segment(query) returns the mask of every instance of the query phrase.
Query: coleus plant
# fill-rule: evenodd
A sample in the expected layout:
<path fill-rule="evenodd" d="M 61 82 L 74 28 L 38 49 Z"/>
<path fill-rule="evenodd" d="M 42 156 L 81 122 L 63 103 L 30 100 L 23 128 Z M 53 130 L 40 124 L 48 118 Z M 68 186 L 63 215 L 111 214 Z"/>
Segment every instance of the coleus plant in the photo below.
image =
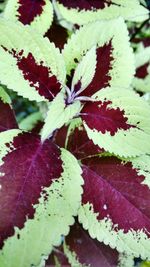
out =
<path fill-rule="evenodd" d="M 130 88 L 135 70 L 133 53 L 130 47 L 127 28 L 122 18 L 92 23 L 83 27 L 71 36 L 61 53 L 47 38 L 42 37 L 48 26 L 34 32 L 36 25 L 42 25 L 42 16 L 36 20 L 32 15 L 32 20 L 21 24 L 30 24 L 26 26 L 0 19 L 0 82 L 24 97 L 39 103 L 45 102 L 48 108 L 44 124 L 39 134 L 32 130 L 33 120 L 42 120 L 39 113 L 18 127 L 8 95 L 0 87 L 0 127 L 0 175 L 0 201 L 1 205 L 0 228 L 1 243 L 0 260 L 0 266 L 11 267 L 45 266 L 45 262 L 54 246 L 59 246 L 69 231 L 69 226 L 74 223 L 73 216 L 77 216 L 80 224 L 76 223 L 73 227 L 62 248 L 65 259 L 71 266 L 89 265 L 94 266 L 130 266 L 133 262 L 133 257 L 149 258 L 150 253 L 149 249 L 150 215 L 149 207 L 150 199 L 149 183 L 150 161 L 149 157 L 150 149 L 150 114 L 149 105 Z M 73 244 L 80 234 L 80 244 L 89 243 L 90 250 L 99 258 L 87 258 L 84 245 L 78 247 Z M 54 250 L 53 254 L 56 265 L 63 264 Z M 12 17 L 6 12 L 4 16 L 16 21 L 16 10 Z M 6 11 L 11 10 L 7 5 Z M 46 3 L 51 8 L 50 2 Z"/>

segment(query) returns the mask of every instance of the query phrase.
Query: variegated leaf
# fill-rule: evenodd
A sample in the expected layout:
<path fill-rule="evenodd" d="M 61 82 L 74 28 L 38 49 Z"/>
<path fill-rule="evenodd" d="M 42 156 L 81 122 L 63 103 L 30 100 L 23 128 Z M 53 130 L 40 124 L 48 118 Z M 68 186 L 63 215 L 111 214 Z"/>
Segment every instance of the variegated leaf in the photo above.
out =
<path fill-rule="evenodd" d="M 11 106 L 11 100 L 8 95 L 0 85 L 0 132 L 2 132 L 11 129 L 17 129 L 18 127 L 15 116 L 14 112 Z"/>
<path fill-rule="evenodd" d="M 147 48 L 142 47 L 144 48 L 135 54 L 136 72 L 135 77 L 133 81 L 133 86 L 137 91 L 144 92 L 150 92 L 150 47 L 145 47 Z"/>
<path fill-rule="evenodd" d="M 150 200 L 150 156 L 140 156 L 142 157 L 130 159 L 130 161 L 123 161 L 113 157 L 98 157 L 82 160 L 83 168 L 84 186 L 83 190 L 82 205 L 79 211 L 79 219 L 84 228 L 88 230 L 92 238 L 96 238 L 107 245 L 109 244 L 112 248 L 116 248 L 119 252 L 124 253 L 131 254 L 136 257 L 140 256 L 145 259 L 150 257 L 150 208 L 149 204 Z"/>
<path fill-rule="evenodd" d="M 119 16 L 123 17 L 127 20 L 134 21 L 141 21 L 147 19 L 148 15 L 148 10 L 141 5 L 139 0 L 135 0 L 129 1 L 131 0 L 93 0 L 87 1 L 89 0 L 84 0 L 80 1 L 80 0 L 75 1 L 71 0 L 55 0 L 54 2 L 56 7 L 60 13 L 63 18 L 72 23 L 80 25 L 98 20 L 111 19 Z"/>
<path fill-rule="evenodd" d="M 84 67 L 82 71 L 82 80 L 86 78 L 88 82 L 83 84 L 83 91 L 80 95 L 89 97 L 101 89 L 109 86 L 112 87 L 117 87 L 121 90 L 130 86 L 134 73 L 134 60 L 131 47 L 130 47 L 128 34 L 126 26 L 122 18 L 113 20 L 100 22 L 96 22 L 89 25 L 83 27 L 74 34 L 72 36 L 68 41 L 64 48 L 63 53 L 66 65 L 68 77 L 68 87 L 72 87 L 72 78 L 75 83 L 77 88 L 74 88 L 74 91 L 82 90 L 82 83 L 80 75 L 76 73 L 84 63 Z M 92 47 L 96 47 L 96 63 L 95 60 L 95 54 L 94 50 L 88 51 L 95 48 Z M 87 67 L 90 71 L 84 71 Z M 82 59 L 85 54 L 85 59 Z M 74 73 L 77 66 L 77 70 Z M 72 77 L 75 75 L 77 77 Z"/>
<path fill-rule="evenodd" d="M 8 0 L 4 12 L 3 16 L 7 19 L 12 20 L 10 21 L 18 22 L 18 21 L 25 25 L 29 25 L 35 30 L 43 34 L 48 30 L 52 22 L 53 18 L 53 8 L 50 0 L 37 0 L 39 1 L 31 0 L 25 0 L 27 1 L 21 0 Z"/>
<path fill-rule="evenodd" d="M 0 19 L 0 36 L 1 34 L 0 43 L 0 79 L 1 83 L 7 85 L 8 89 L 12 89 L 18 93 L 18 94 L 31 100 L 42 101 L 52 100 L 57 94 L 61 89 L 61 84 L 63 84 L 66 76 L 65 72 L 65 68 L 63 59 L 58 49 L 45 38 L 34 32 L 32 30 L 29 26 L 26 26 L 14 24 L 3 19 Z"/>
<path fill-rule="evenodd" d="M 60 149 L 49 140 L 41 143 L 39 136 L 27 133 L 20 134 L 13 139 L 11 143 L 6 143 L 7 150 L 1 149 L 2 162 L 0 168 L 1 177 L 0 178 L 1 204 L 0 229 L 0 243 L 1 247 L 0 254 L 0 266 L 7 267 L 28 267 L 32 265 L 39 265 L 42 255 L 48 256 L 52 249 L 52 245 L 58 245 L 61 240 L 61 235 L 68 235 L 69 227 L 74 221 L 72 216 L 77 214 L 77 210 L 81 199 L 81 195 L 82 191 L 81 187 L 82 183 L 81 170 L 75 158 L 70 153 L 63 149 Z"/>
<path fill-rule="evenodd" d="M 81 116 L 86 130 L 89 138 L 93 141 L 95 145 L 98 145 L 108 151 L 117 155 L 126 157 L 130 156 L 135 156 L 147 153 L 150 153 L 150 111 L 148 103 L 141 98 L 135 93 L 131 90 L 126 90 L 120 91 L 119 89 L 109 88 L 100 91 L 95 97 L 96 101 L 92 102 L 86 103 L 81 111 Z"/>
<path fill-rule="evenodd" d="M 19 128 L 22 130 L 27 131 L 31 131 L 35 128 L 33 127 L 36 127 L 39 122 L 42 122 L 42 116 L 40 112 L 35 112 L 31 114 L 25 118 L 19 123 Z"/>

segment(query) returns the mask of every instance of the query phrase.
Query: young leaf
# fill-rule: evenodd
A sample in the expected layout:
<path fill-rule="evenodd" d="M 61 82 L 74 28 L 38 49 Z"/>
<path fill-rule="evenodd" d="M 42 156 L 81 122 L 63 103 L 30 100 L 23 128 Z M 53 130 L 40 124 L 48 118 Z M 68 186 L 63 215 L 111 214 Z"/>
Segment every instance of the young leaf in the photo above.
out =
<path fill-rule="evenodd" d="M 88 230 L 92 238 L 96 238 L 100 241 L 110 245 L 112 248 L 116 248 L 119 252 L 123 253 L 132 254 L 136 257 L 149 258 L 150 252 L 150 211 L 149 207 L 150 195 L 150 156 L 144 156 L 138 159 L 138 164 L 135 159 L 130 159 L 130 161 L 123 161 L 113 157 L 107 157 L 101 158 L 97 157 L 81 161 L 83 165 L 84 191 L 82 201 L 82 205 L 79 211 L 79 219 L 84 228 Z"/>
<path fill-rule="evenodd" d="M 85 0 L 81 1 L 79 0 L 75 1 L 71 0 L 54 0 L 56 7 L 62 16 L 63 17 L 68 21 L 72 22 L 72 23 L 80 25 L 94 21 L 99 20 L 107 19 L 111 19 L 119 16 L 123 17 L 127 20 L 134 21 L 140 21 L 145 20 L 148 16 L 148 10 L 141 5 L 140 4 L 139 0 L 131 0 L 133 1 L 127 0 L 94 0 Z"/>
<path fill-rule="evenodd" d="M 87 77 L 89 74 L 88 80 L 88 84 L 83 85 L 84 89 L 87 85 L 87 87 L 82 93 L 82 95 L 87 96 L 91 96 L 98 91 L 109 86 L 112 87 L 117 87 L 121 90 L 124 88 L 128 88 L 131 83 L 134 73 L 134 60 L 131 48 L 130 49 L 128 33 L 126 26 L 122 18 L 117 19 L 108 21 L 97 22 L 87 25 L 83 27 L 79 30 L 69 39 L 62 52 L 65 60 L 67 70 L 67 74 L 71 76 L 70 79 L 72 78 L 72 70 L 78 69 L 80 65 L 85 61 L 88 66 L 89 70 L 86 74 L 86 70 L 83 77 Z M 87 52 L 94 46 L 96 47 L 96 68 L 95 65 L 95 54 L 94 50 Z M 80 79 L 77 75 L 78 79 L 78 83 L 76 77 L 76 84 L 81 83 Z M 89 53 L 85 56 L 85 60 L 81 58 L 88 52 Z M 88 60 L 88 65 L 87 62 L 87 58 Z M 85 70 L 85 68 L 81 71 Z"/>
<path fill-rule="evenodd" d="M 51 101 L 57 94 L 61 89 L 61 84 L 63 84 L 65 79 L 65 68 L 63 60 L 59 50 L 54 47 L 54 44 L 52 44 L 45 38 L 34 32 L 28 26 L 24 27 L 23 25 L 14 24 L 3 19 L 0 19 L 0 32 L 1 36 L 0 41 L 0 79 L 1 83 L 7 85 L 8 89 L 12 89 L 20 95 L 29 99 L 29 100 L 44 101 L 48 100 Z"/>
<path fill-rule="evenodd" d="M 95 145 L 98 145 L 108 151 L 124 157 L 132 156 L 136 156 L 150 152 L 150 144 L 149 140 L 150 136 L 150 114 L 149 105 L 141 98 L 131 90 L 125 90 L 121 91 L 118 89 L 110 88 L 99 91 L 99 92 L 95 97 L 96 101 L 92 102 L 86 103 L 81 111 L 81 116 L 83 120 L 85 129 L 86 129 L 89 138 L 93 141 Z"/>
<path fill-rule="evenodd" d="M 64 97 L 64 93 L 62 92 L 50 103 L 49 107 L 45 121 L 45 123 L 43 127 L 41 132 L 41 136 L 42 140 L 44 140 L 50 136 L 52 135 L 52 134 L 55 130 L 60 128 L 66 123 L 79 113 L 81 109 L 81 105 L 79 101 L 75 101 L 74 103 L 67 106 Z"/>
<path fill-rule="evenodd" d="M 49 28 L 52 22 L 53 18 L 53 8 L 51 2 L 48 0 L 37 0 L 39 1 L 31 0 L 25 0 L 27 1 L 21 0 L 8 0 L 4 11 L 3 15 L 5 18 L 15 22 L 19 21 L 20 22 L 25 25 L 30 25 L 30 27 L 44 35 L 44 34 Z"/>
<path fill-rule="evenodd" d="M 15 116 L 13 109 L 11 107 L 11 101 L 9 97 L 2 87 L 0 85 L 0 132 L 2 132 L 11 129 L 17 129 L 18 127 Z"/>
<path fill-rule="evenodd" d="M 135 78 L 134 78 L 133 82 L 133 86 L 137 91 L 144 92 L 150 92 L 150 47 L 147 47 L 140 50 L 140 51 L 135 54 L 136 70 Z"/>
<path fill-rule="evenodd" d="M 52 245 L 58 245 L 61 240 L 61 235 L 67 235 L 70 226 L 73 222 L 73 215 L 77 215 L 77 210 L 79 205 L 82 191 L 81 186 L 82 185 L 81 170 L 75 158 L 70 153 L 63 149 L 60 149 L 55 145 L 51 141 L 47 140 L 42 144 L 39 136 L 27 133 L 23 134 L 19 134 L 10 144 L 11 149 L 3 158 L 3 162 L 0 167 L 1 176 L 0 178 L 1 192 L 0 196 L 1 200 L 1 212 L 0 221 L 1 237 L 0 242 L 1 246 L 0 257 L 0 266 L 7 267 L 28 267 L 32 265 L 39 265 L 42 255 L 48 256 L 52 249 Z"/>

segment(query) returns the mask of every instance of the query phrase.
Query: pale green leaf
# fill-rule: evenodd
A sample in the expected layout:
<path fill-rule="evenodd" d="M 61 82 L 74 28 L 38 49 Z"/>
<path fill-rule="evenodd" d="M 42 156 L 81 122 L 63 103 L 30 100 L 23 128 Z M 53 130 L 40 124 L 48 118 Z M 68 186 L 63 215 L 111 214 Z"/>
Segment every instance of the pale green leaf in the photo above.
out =
<path fill-rule="evenodd" d="M 41 195 L 39 202 L 35 207 L 36 211 L 35 212 L 34 219 L 28 219 L 25 224 L 24 228 L 20 230 L 16 226 L 15 231 L 15 235 L 11 237 L 6 240 L 3 248 L 0 253 L 0 266 L 7 267 L 27 267 L 40 264 L 42 254 L 46 256 L 51 252 L 53 244 L 55 246 L 60 244 L 61 239 L 61 235 L 67 235 L 69 231 L 69 226 L 73 224 L 74 221 L 73 216 L 77 215 L 77 211 L 81 200 L 82 188 L 83 181 L 81 175 L 81 169 L 78 164 L 76 159 L 68 152 L 62 148 L 61 158 L 63 162 L 63 172 L 60 178 L 55 180 L 49 188 L 44 188 L 47 196 L 47 201 L 44 201 L 44 195 Z M 21 238 L 17 239 L 18 234 Z"/>
<path fill-rule="evenodd" d="M 49 40 L 34 32 L 30 27 L 31 26 L 26 26 L 15 24 L 4 19 L 0 19 L 0 70 L 0 82 L 16 92 L 20 95 L 29 99 L 30 100 L 42 101 L 46 101 L 46 98 L 38 93 L 35 88 L 36 84 L 34 85 L 30 84 L 30 82 L 24 78 L 22 71 L 18 69 L 17 63 L 17 59 L 10 53 L 13 50 L 18 53 L 23 52 L 23 56 L 27 57 L 31 53 L 35 59 L 37 64 L 42 64 L 50 69 L 50 76 L 55 75 L 60 83 L 64 83 L 66 75 L 64 63 L 63 59 L 58 49 L 55 48 L 54 44 L 50 43 Z"/>

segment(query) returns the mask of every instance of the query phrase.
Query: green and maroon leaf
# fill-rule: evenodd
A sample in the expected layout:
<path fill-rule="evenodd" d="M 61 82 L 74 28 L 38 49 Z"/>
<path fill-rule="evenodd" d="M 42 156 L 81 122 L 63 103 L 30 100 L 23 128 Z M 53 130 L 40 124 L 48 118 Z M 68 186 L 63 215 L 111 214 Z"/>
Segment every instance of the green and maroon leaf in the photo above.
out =
<path fill-rule="evenodd" d="M 71 88 L 72 95 L 85 96 L 89 97 L 100 90 L 104 88 L 111 87 L 116 87 L 120 88 L 120 90 L 128 88 L 131 83 L 134 73 L 134 60 L 132 52 L 130 47 L 128 34 L 126 26 L 121 18 L 113 20 L 103 22 L 99 22 L 92 23 L 83 27 L 74 34 L 70 38 L 64 48 L 63 53 L 66 65 L 68 77 L 68 87 L 72 87 Z M 93 36 L 93 38 L 89 37 Z"/>
<path fill-rule="evenodd" d="M 94 0 L 87 1 L 89 0 L 84 0 L 80 1 L 80 0 L 75 1 L 71 0 L 55 0 L 56 4 L 55 4 L 62 17 L 68 21 L 75 24 L 82 25 L 93 21 L 106 19 L 110 19 L 115 18 L 121 16 L 125 18 L 127 20 L 136 21 L 140 21 L 145 20 L 148 16 L 148 10 L 142 6 L 138 0 L 129 1 L 129 0 Z"/>
<path fill-rule="evenodd" d="M 0 210 L 0 265 L 14 267 L 27 267 L 31 265 L 37 265 L 40 261 L 42 255 L 49 255 L 53 245 L 56 245 L 61 239 L 61 234 L 66 235 L 69 229 L 69 225 L 73 223 L 73 215 L 77 215 L 77 210 L 79 205 L 82 191 L 81 186 L 82 182 L 81 171 L 74 157 L 68 152 L 62 149 L 61 150 L 51 141 L 47 140 L 42 143 L 39 136 L 31 133 L 23 133 L 17 135 L 11 143 L 6 143 L 7 150 L 5 154 L 1 151 L 2 162 L 0 168 L 0 201 L 1 205 Z M 76 194 L 72 193 L 72 199 L 68 207 L 68 202 L 70 197 L 72 182 L 74 178 L 75 186 L 77 190 Z M 71 177 L 72 168 L 76 164 L 76 174 Z M 24 259 L 20 260 L 21 250 L 24 250 Z M 59 225 L 61 221 L 61 228 Z M 65 209 L 65 215 L 63 211 Z"/>
<path fill-rule="evenodd" d="M 79 212 L 79 219 L 82 223 L 84 228 L 88 230 L 92 238 L 97 238 L 98 240 L 110 245 L 113 248 L 117 248 L 118 251 L 122 253 L 132 254 L 136 257 L 140 256 L 143 258 L 149 257 L 150 231 L 150 210 L 149 206 L 150 198 L 150 170 L 149 166 L 150 160 L 149 156 L 143 156 L 143 157 L 131 160 L 127 162 L 116 158 L 117 157 L 97 157 L 86 159 L 82 161 L 83 166 L 84 190 L 82 201 L 82 205 Z"/>
<path fill-rule="evenodd" d="M 96 145 L 98 145 L 106 151 L 117 154 L 124 157 L 141 155 L 142 154 L 149 153 L 150 149 L 149 141 L 150 135 L 149 109 L 149 105 L 141 98 L 131 90 L 125 90 L 121 91 L 118 89 L 110 88 L 106 90 L 104 89 L 98 92 L 95 96 L 95 101 L 93 98 L 93 102 L 87 102 L 83 107 L 80 113 L 88 136 L 94 143 Z M 122 144 L 127 144 L 123 147 Z"/>
<path fill-rule="evenodd" d="M 65 77 L 65 68 L 63 60 L 59 50 L 54 47 L 54 44 L 49 43 L 47 39 L 36 33 L 32 31 L 31 27 L 25 27 L 21 25 L 14 24 L 3 19 L 1 19 L 0 24 L 0 31 L 1 35 L 0 46 L 0 68 L 1 66 L 0 79 L 1 83 L 7 85 L 8 89 L 12 89 L 18 93 L 18 94 L 31 100 L 42 101 L 52 100 L 57 94 L 61 89 L 61 84 L 64 83 Z"/>
<path fill-rule="evenodd" d="M 48 30 L 52 22 L 53 18 L 53 8 L 50 0 L 25 0 L 27 1 L 21 0 L 8 0 L 4 12 L 4 16 L 5 18 L 15 22 L 20 22 L 24 25 L 31 25 L 29 26 L 34 28 L 33 29 L 43 34 Z"/>
<path fill-rule="evenodd" d="M 2 132 L 11 129 L 17 129 L 18 127 L 15 116 L 15 114 L 11 106 L 11 101 L 9 97 L 2 87 L 0 87 L 0 132 Z"/>

